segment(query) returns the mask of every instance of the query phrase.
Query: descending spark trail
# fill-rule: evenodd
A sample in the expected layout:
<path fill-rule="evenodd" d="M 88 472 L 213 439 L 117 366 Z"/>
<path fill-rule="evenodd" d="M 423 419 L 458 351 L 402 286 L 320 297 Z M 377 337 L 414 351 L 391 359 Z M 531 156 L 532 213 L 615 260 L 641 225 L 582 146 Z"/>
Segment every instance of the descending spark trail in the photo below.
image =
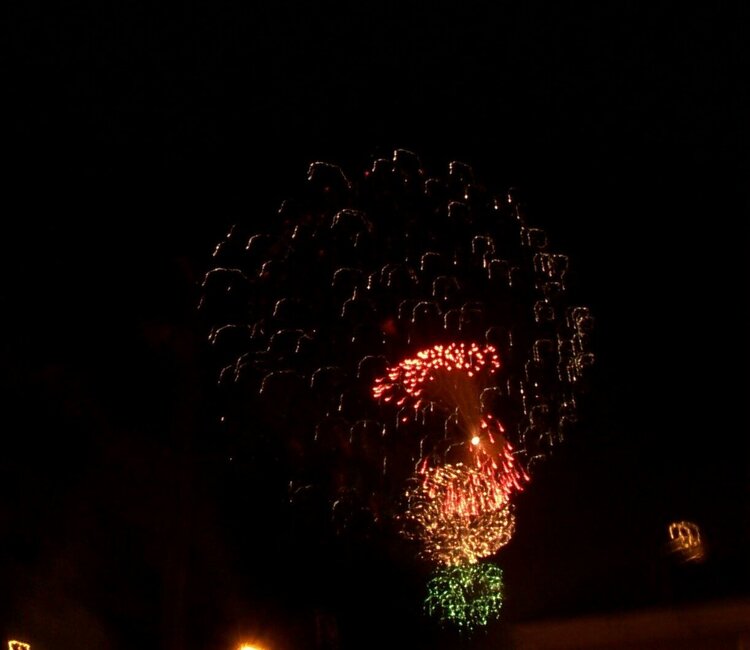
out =
<path fill-rule="evenodd" d="M 507 502 L 513 492 L 521 490 L 528 476 L 516 461 L 510 444 L 505 437 L 503 425 L 490 415 L 482 413 L 480 395 L 490 376 L 501 367 L 499 356 L 494 346 L 462 343 L 452 343 L 418 351 L 414 357 L 406 358 L 388 370 L 387 376 L 376 379 L 372 391 L 373 397 L 387 403 L 393 402 L 398 407 L 410 404 L 412 416 L 416 418 L 423 407 L 436 405 L 454 413 L 463 437 L 464 452 L 478 473 L 484 475 L 484 480 L 496 482 L 495 496 L 503 503 Z M 419 473 L 425 477 L 431 463 L 427 455 L 420 464 Z"/>

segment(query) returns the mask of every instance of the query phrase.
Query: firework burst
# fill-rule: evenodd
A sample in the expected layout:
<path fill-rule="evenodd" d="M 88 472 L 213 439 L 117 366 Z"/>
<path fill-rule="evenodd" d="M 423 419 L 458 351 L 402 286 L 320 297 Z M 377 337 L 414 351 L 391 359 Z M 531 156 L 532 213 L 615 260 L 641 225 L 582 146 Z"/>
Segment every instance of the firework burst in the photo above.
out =
<path fill-rule="evenodd" d="M 442 568 L 433 575 L 428 584 L 428 593 L 425 603 L 425 609 L 429 614 L 438 618 L 441 622 L 454 624 L 462 629 L 471 630 L 477 627 L 487 625 L 490 620 L 498 615 L 502 605 L 503 591 L 503 575 L 500 568 L 492 564 L 469 564 Z"/>
<path fill-rule="evenodd" d="M 510 541 L 514 531 L 515 521 L 510 503 L 500 485 L 492 478 L 470 466 L 458 464 L 431 468 L 406 494 L 407 506 L 402 517 L 402 532 L 408 538 L 417 540 L 422 544 L 421 557 L 441 565 L 471 564 L 496 552 Z"/>
<path fill-rule="evenodd" d="M 364 173 L 351 177 L 330 163 L 311 163 L 304 190 L 284 203 L 266 232 L 257 232 L 254 218 L 233 227 L 214 251 L 212 268 L 206 274 L 199 308 L 207 320 L 221 386 L 222 413 L 219 426 L 234 466 L 261 475 L 274 468 L 288 477 L 289 502 L 329 517 L 338 534 L 368 535 L 371 525 L 397 517 L 405 535 L 420 542 L 422 557 L 442 567 L 432 583 L 427 610 L 464 628 L 485 624 L 500 606 L 502 591 L 499 569 L 477 564 L 507 543 L 514 531 L 513 497 L 528 484 L 530 472 L 571 432 L 592 357 L 592 317 L 586 307 L 569 304 L 567 290 L 568 257 L 553 251 L 543 230 L 530 226 L 515 192 L 497 196 L 475 180 L 470 166 L 453 161 L 444 175 L 429 176 L 414 153 L 396 149 L 391 159 L 378 157 Z"/>
<path fill-rule="evenodd" d="M 458 456 L 476 469 L 473 479 L 487 484 L 496 482 L 493 493 L 500 502 L 506 503 L 514 491 L 521 490 L 528 476 L 516 461 L 511 444 L 506 439 L 503 425 L 490 414 L 482 413 L 481 392 L 487 385 L 491 376 L 502 366 L 496 349 L 490 345 L 481 346 L 475 343 L 452 343 L 448 345 L 439 345 L 417 352 L 415 356 L 404 359 L 388 370 L 386 376 L 376 379 L 372 391 L 373 397 L 385 403 L 393 403 L 397 407 L 411 407 L 400 411 L 402 421 L 419 418 L 421 410 L 438 407 L 452 414 L 452 421 L 457 423 L 461 438 L 448 446 L 451 454 Z M 420 463 L 419 474 L 425 477 L 426 485 L 429 491 L 429 470 L 432 464 L 428 452 Z"/>

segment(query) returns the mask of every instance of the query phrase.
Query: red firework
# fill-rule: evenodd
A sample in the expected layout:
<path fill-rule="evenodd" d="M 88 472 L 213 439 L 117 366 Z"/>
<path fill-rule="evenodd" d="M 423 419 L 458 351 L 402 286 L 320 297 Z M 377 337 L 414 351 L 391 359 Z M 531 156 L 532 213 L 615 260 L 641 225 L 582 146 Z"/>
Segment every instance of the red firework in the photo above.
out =
<path fill-rule="evenodd" d="M 388 369 L 386 376 L 376 380 L 371 392 L 375 398 L 399 407 L 410 406 L 402 421 L 417 417 L 421 408 L 433 404 L 452 413 L 463 436 L 464 451 L 471 457 L 473 465 L 484 475 L 498 485 L 496 506 L 506 503 L 513 492 L 521 489 L 528 476 L 516 461 L 512 447 L 506 438 L 502 424 L 490 414 L 482 413 L 480 394 L 488 384 L 489 377 L 500 369 L 502 363 L 494 346 L 471 343 L 451 343 L 421 350 L 413 357 L 404 359 L 395 366 Z M 420 474 L 424 476 L 429 466 L 429 460 L 426 456 L 419 465 Z M 456 507 L 473 509 L 473 505 L 456 503 Z"/>

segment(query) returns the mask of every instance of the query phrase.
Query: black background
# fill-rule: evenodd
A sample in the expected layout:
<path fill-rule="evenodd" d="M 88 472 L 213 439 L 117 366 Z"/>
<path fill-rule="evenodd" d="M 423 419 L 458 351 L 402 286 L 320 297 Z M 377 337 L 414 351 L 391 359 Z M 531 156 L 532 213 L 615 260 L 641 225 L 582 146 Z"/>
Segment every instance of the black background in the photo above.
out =
<path fill-rule="evenodd" d="M 289 2 L 98 3 L 74 1 L 55 7 L 32 1 L 3 7 L 4 75 L 2 341 L 3 451 L 0 455 L 0 612 L 7 634 L 30 639 L 36 648 L 229 648 L 242 635 L 261 634 L 272 646 L 311 647 L 314 619 L 336 618 L 345 647 L 441 647 L 458 641 L 419 615 L 422 570 L 391 550 L 296 538 L 275 495 L 279 476 L 243 476 L 229 465 L 216 432 L 213 382 L 201 323 L 194 309 L 214 243 L 237 218 L 269 224 L 281 200 L 300 187 L 310 161 L 327 160 L 355 173 L 396 146 L 414 150 L 434 174 L 456 159 L 470 163 L 481 180 L 499 192 L 511 184 L 523 188 L 531 222 L 547 229 L 555 248 L 571 254 L 576 292 L 597 317 L 597 368 L 580 432 L 545 466 L 519 503 L 518 533 L 499 561 L 507 576 L 506 622 L 747 595 L 749 523 L 747 376 L 746 18 L 734 3 L 709 3 L 689 9 L 676 3 L 586 2 L 567 7 L 530 2 L 300 4 Z M 662 554 L 667 522 L 683 517 L 702 525 L 710 559 L 701 567 L 675 567 Z"/>

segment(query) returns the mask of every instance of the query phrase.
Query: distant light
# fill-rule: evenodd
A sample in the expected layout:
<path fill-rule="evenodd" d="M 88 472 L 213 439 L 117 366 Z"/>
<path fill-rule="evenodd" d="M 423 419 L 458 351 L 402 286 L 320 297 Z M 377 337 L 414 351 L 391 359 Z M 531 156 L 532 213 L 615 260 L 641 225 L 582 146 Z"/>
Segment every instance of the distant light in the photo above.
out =
<path fill-rule="evenodd" d="M 695 523 L 688 521 L 677 521 L 669 524 L 668 528 L 669 540 L 667 545 L 668 551 L 678 556 L 681 561 L 686 562 L 699 562 L 705 559 L 705 547 L 701 535 L 700 529 Z"/>
<path fill-rule="evenodd" d="M 30 650 L 31 648 L 30 644 L 23 642 L 15 640 L 9 640 L 8 643 L 9 650 Z"/>

